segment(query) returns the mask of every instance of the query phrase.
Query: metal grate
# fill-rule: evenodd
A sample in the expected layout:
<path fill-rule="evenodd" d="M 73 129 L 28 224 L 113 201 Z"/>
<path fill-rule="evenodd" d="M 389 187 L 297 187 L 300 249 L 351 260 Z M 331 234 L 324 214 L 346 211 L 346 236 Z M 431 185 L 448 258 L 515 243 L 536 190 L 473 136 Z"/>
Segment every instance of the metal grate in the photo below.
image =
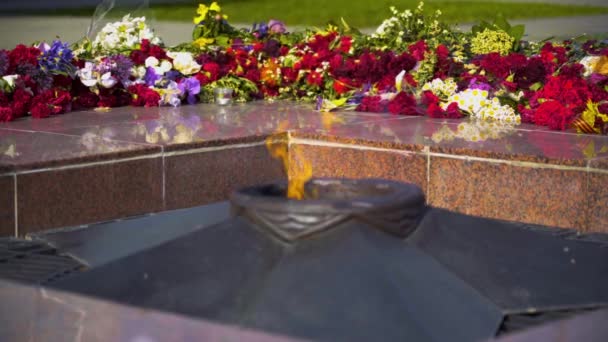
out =
<path fill-rule="evenodd" d="M 59 254 L 56 249 L 42 242 L 11 238 L 0 238 L 0 278 L 8 279 L 32 284 L 46 284 L 62 277 L 72 272 L 83 270 L 85 266 L 69 256 Z"/>

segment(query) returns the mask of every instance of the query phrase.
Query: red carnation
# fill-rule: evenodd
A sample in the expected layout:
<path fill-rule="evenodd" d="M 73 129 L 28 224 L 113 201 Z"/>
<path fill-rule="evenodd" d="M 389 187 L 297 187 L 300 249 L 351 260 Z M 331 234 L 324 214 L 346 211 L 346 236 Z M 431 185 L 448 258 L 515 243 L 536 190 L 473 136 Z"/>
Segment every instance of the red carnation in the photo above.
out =
<path fill-rule="evenodd" d="M 8 122 L 14 120 L 13 111 L 10 107 L 0 107 L 0 122 Z"/>
<path fill-rule="evenodd" d="M 50 116 L 52 112 L 51 108 L 47 104 L 39 102 L 32 106 L 30 110 L 32 117 L 37 118 L 46 118 Z"/>
<path fill-rule="evenodd" d="M 421 40 L 409 46 L 408 49 L 409 53 L 418 61 L 420 61 L 424 60 L 425 54 L 427 50 L 427 46 L 424 40 Z"/>
<path fill-rule="evenodd" d="M 555 130 L 563 130 L 570 126 L 576 114 L 569 108 L 563 105 L 561 102 L 551 100 L 543 102 L 536 110 L 533 119 L 535 124 L 546 126 Z"/>
<path fill-rule="evenodd" d="M 29 64 L 34 66 L 38 66 L 38 58 L 41 52 L 38 48 L 32 47 L 28 47 L 22 44 L 18 44 L 14 49 L 9 52 L 10 68 L 7 74 L 11 74 L 15 72 L 15 68 L 19 65 Z"/>
<path fill-rule="evenodd" d="M 385 105 L 380 96 L 367 96 L 362 99 L 361 103 L 357 106 L 356 110 L 363 112 L 373 112 L 380 113 L 385 111 Z"/>
<path fill-rule="evenodd" d="M 416 100 L 412 95 L 402 91 L 397 94 L 393 99 L 389 101 L 388 105 L 388 109 L 390 113 L 394 114 L 407 115 L 419 115 L 416 105 Z"/>
<path fill-rule="evenodd" d="M 98 96 L 90 91 L 86 90 L 78 95 L 75 99 L 75 106 L 79 108 L 92 108 L 96 106 L 99 100 Z"/>
<path fill-rule="evenodd" d="M 459 109 L 457 102 L 453 102 L 448 105 L 446 110 L 442 109 L 437 103 L 432 103 L 428 105 L 427 112 L 429 117 L 436 118 L 455 118 L 453 119 L 461 118 L 464 116 Z"/>

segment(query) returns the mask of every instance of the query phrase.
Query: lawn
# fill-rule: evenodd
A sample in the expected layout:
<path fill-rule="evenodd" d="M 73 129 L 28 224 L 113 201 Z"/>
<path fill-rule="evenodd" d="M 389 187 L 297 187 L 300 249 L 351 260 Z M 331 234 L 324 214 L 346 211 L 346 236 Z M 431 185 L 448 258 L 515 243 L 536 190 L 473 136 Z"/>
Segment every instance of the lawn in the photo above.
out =
<path fill-rule="evenodd" d="M 283 20 L 289 25 L 323 25 L 331 20 L 337 21 L 342 17 L 346 19 L 348 23 L 356 27 L 376 27 L 382 20 L 390 15 L 389 7 L 393 5 L 399 9 L 415 8 L 419 0 L 377 0 L 373 1 L 353 0 L 227 0 L 219 2 L 224 12 L 229 15 L 229 21 L 235 23 L 251 23 L 255 21 L 266 21 L 271 18 Z M 604 14 L 608 13 L 608 7 L 595 7 L 576 5 L 559 5 L 553 4 L 497 1 L 475 1 L 443 0 L 441 1 L 425 1 L 425 7 L 428 12 L 441 9 L 443 20 L 450 23 L 463 23 L 495 18 L 496 14 L 501 13 L 508 19 Z M 191 21 L 198 3 L 194 1 L 190 4 L 153 5 L 151 11 L 157 20 Z M 72 14 L 89 15 L 93 12 L 90 8 L 77 10 L 65 10 L 50 12 L 56 14 Z M 47 10 L 44 14 L 50 14 Z"/>

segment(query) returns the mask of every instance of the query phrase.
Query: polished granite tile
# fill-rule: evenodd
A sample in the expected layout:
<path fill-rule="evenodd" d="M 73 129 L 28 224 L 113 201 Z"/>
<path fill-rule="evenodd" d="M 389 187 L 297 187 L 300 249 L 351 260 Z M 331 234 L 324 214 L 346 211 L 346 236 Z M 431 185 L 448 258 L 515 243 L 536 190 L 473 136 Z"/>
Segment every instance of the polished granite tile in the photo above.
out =
<path fill-rule="evenodd" d="M 270 134 L 278 133 L 305 128 L 313 129 L 386 119 L 386 115 L 362 115 L 351 113 L 322 113 L 312 110 L 310 105 L 280 102 L 270 103 L 259 101 L 246 104 L 235 104 L 231 106 L 220 106 L 209 104 L 200 104 L 195 106 L 169 107 L 154 108 L 153 110 L 157 115 L 146 120 L 136 119 L 119 122 L 112 121 L 91 125 L 84 125 L 61 128 L 60 133 L 82 137 L 93 137 L 104 140 L 162 145 L 165 151 L 170 151 L 249 142 L 262 139 Z"/>
<path fill-rule="evenodd" d="M 0 156 L 0 173 L 15 171 L 19 171 L 81 163 L 105 161 L 138 156 L 160 152 L 160 147 L 152 145 L 138 144 L 105 139 L 94 135 L 72 136 L 52 133 L 17 131 L 0 129 L 0 151 L 4 151 Z"/>
<path fill-rule="evenodd" d="M 310 165 L 312 169 L 312 177 L 375 178 L 383 178 L 413 183 L 421 187 L 424 192 L 427 188 L 427 179 L 426 175 L 427 165 L 427 157 L 413 152 L 394 151 L 380 151 L 339 147 L 333 147 L 298 144 L 290 144 L 289 151 L 289 174 L 290 178 L 302 171 L 304 165 Z"/>
<path fill-rule="evenodd" d="M 589 202 L 586 209 L 586 213 L 588 218 L 588 226 L 586 230 L 590 232 L 599 232 L 608 233 L 608 173 L 604 172 L 588 172 L 588 200 Z"/>
<path fill-rule="evenodd" d="M 161 341 L 189 341 L 230 342 L 242 341 L 261 342 L 286 342 L 299 340 L 204 320 L 199 320 L 163 312 L 132 307 L 46 288 L 27 286 L 16 283 L 0 280 L 0 318 L 0 335 L 3 341 L 83 341 L 94 342 L 117 341 L 142 342 Z"/>
<path fill-rule="evenodd" d="M 161 107 L 120 107 L 118 108 L 112 108 L 106 111 L 90 110 L 76 111 L 59 115 L 52 116 L 44 119 L 37 119 L 30 117 L 26 117 L 7 123 L 0 123 L 0 129 L 6 129 L 30 131 L 43 132 L 57 132 L 61 133 L 74 128 L 83 127 L 100 126 L 110 125 L 128 122 L 141 122 L 160 118 Z"/>
<path fill-rule="evenodd" d="M 243 187 L 287 178 L 281 162 L 271 157 L 264 143 L 255 146 L 233 148 L 170 156 L 165 157 L 165 179 L 166 209 L 173 209 L 196 206 L 208 203 L 226 200 L 232 191 Z"/>
<path fill-rule="evenodd" d="M 14 176 L 2 176 L 0 179 L 0 237 L 14 235 L 15 231 L 15 207 Z"/>
<path fill-rule="evenodd" d="M 477 157 L 585 167 L 590 160 L 601 157 L 608 157 L 608 136 L 581 135 L 549 131 L 545 128 L 529 125 L 509 126 L 465 120 L 441 120 L 424 117 L 399 117 L 399 118 L 341 125 L 330 129 L 302 130 L 292 135 L 296 137 L 365 145 L 413 150 L 420 150 L 428 145 L 430 152 L 473 156 Z"/>
<path fill-rule="evenodd" d="M 76 225 L 138 215 L 163 210 L 163 204 L 163 165 L 161 156 L 123 162 L 119 162 L 83 167 L 21 174 L 17 176 L 19 234 L 24 235 L 46 229 Z"/>
<path fill-rule="evenodd" d="M 499 163 L 493 163 L 431 156 L 429 176 L 429 201 L 431 205 L 477 216 L 581 230 L 586 228 L 587 173 L 583 171 L 546 168 L 525 167 Z"/>

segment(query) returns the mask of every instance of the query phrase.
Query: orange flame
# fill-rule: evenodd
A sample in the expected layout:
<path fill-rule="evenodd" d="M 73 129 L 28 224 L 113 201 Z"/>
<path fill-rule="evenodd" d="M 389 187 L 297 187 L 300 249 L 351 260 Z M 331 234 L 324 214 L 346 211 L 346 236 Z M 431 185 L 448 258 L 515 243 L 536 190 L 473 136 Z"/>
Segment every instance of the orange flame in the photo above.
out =
<path fill-rule="evenodd" d="M 285 171 L 288 176 L 288 181 L 287 198 L 299 200 L 304 199 L 304 186 L 308 180 L 312 177 L 312 164 L 301 156 L 300 150 L 294 147 L 293 146 L 290 150 L 286 141 L 274 135 L 267 138 L 266 141 L 266 147 L 273 158 L 281 160 Z"/>

